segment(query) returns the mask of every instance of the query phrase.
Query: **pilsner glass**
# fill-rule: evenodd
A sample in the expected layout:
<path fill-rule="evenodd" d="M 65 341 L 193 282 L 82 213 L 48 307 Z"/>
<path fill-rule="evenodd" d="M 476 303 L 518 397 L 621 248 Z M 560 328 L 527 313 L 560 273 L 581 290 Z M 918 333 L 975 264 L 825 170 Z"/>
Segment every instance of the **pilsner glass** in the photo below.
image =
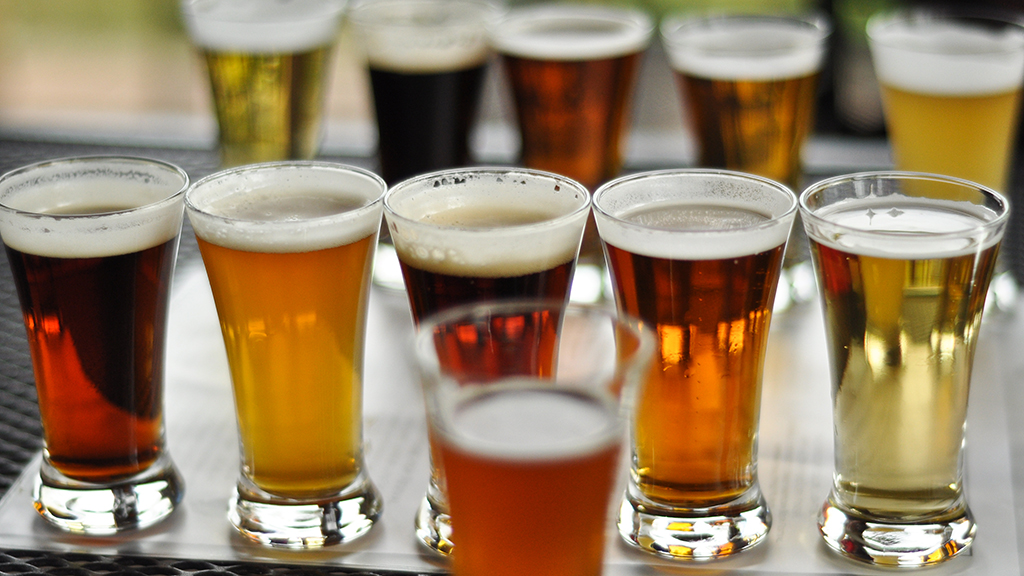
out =
<path fill-rule="evenodd" d="M 173 512 L 185 489 L 165 447 L 163 400 L 165 342 L 169 295 L 181 227 L 184 194 L 190 179 L 180 168 L 161 162 L 139 158 L 96 156 L 49 161 L 14 170 L 0 178 L 0 230 L 20 300 L 31 353 L 42 421 L 44 448 L 40 472 L 34 487 L 35 508 L 47 521 L 65 531 L 103 536 L 155 524 Z"/>
<path fill-rule="evenodd" d="M 652 325 L 658 339 L 655 367 L 639 399 L 633 431 L 632 474 L 619 514 L 618 530 L 627 543 L 663 557 L 701 560 L 732 555 L 764 540 L 772 520 L 758 483 L 756 459 L 762 373 L 772 311 L 786 244 L 796 213 L 796 195 L 783 185 L 754 175 L 714 170 L 670 170 L 637 174 L 612 181 L 595 192 L 594 211 L 608 261 L 618 311 Z"/>
<path fill-rule="evenodd" d="M 802 177 L 801 150 L 814 124 L 818 81 L 831 29 L 824 19 L 766 15 L 736 15 L 696 16 L 680 15 L 666 18 L 661 27 L 661 34 L 685 104 L 684 114 L 690 118 L 699 150 L 699 166 L 748 172 L 781 182 L 796 190 Z M 814 290 L 805 237 L 801 226 L 794 226 L 785 259 L 779 308 L 811 300 Z"/>
<path fill-rule="evenodd" d="M 599 576 L 602 571 L 608 512 L 621 463 L 620 450 L 636 387 L 642 384 L 655 346 L 653 336 L 635 320 L 617 316 L 614 311 L 590 306 L 569 305 L 559 300 L 485 303 L 454 308 L 423 320 L 416 342 L 416 352 L 423 379 L 434 463 L 444 470 L 452 527 L 459 543 L 450 563 L 454 576 L 565 576 Z M 546 368 L 542 373 L 521 369 L 537 360 Z"/>
<path fill-rule="evenodd" d="M 381 501 L 365 470 L 362 437 L 362 377 L 369 280 L 380 222 L 384 181 L 370 172 L 338 164 L 294 161 L 262 164 L 227 170 L 200 180 L 186 194 L 186 209 L 197 237 L 215 301 L 231 372 L 240 440 L 241 472 L 228 516 L 237 530 L 249 539 L 270 546 L 309 548 L 350 541 L 366 533 L 381 514 Z"/>
<path fill-rule="evenodd" d="M 320 145 L 324 105 L 331 55 L 343 14 L 344 3 L 340 0 L 182 0 L 182 12 L 192 40 L 205 58 L 219 131 L 219 143 L 222 166 L 227 167 L 266 161 L 314 158 Z"/>
<path fill-rule="evenodd" d="M 502 58 L 513 96 L 521 139 L 520 162 L 523 166 L 561 174 L 580 182 L 591 190 L 619 174 L 622 169 L 634 87 L 642 57 L 649 44 L 653 30 L 651 19 L 643 12 L 621 7 L 563 3 L 547 3 L 510 10 L 491 32 L 492 42 Z M 581 277 L 588 285 L 578 285 L 580 300 L 598 300 L 603 294 L 603 261 L 595 227 L 590 222 L 580 255 Z"/>
<path fill-rule="evenodd" d="M 373 96 L 378 134 L 378 152 L 381 176 L 391 185 L 419 174 L 470 165 L 472 161 L 469 144 L 471 129 L 476 117 L 485 75 L 492 53 L 487 36 L 487 26 L 500 13 L 495 4 L 484 0 L 365 0 L 351 8 L 349 19 L 358 33 L 366 59 Z M 383 229 L 373 279 L 382 286 L 402 289 L 401 273 L 388 232 Z"/>
<path fill-rule="evenodd" d="M 818 519 L 825 542 L 837 552 L 856 560 L 889 567 L 921 566 L 942 562 L 970 547 L 976 528 L 963 491 L 963 447 L 971 368 L 986 295 L 1009 212 L 1007 201 L 991 189 L 957 178 L 910 172 L 878 172 L 835 177 L 813 185 L 800 196 L 800 205 L 818 277 L 831 367 L 835 467 L 832 489 Z"/>
<path fill-rule="evenodd" d="M 567 302 L 583 230 L 590 210 L 590 194 L 582 185 L 558 175 L 525 169 L 484 167 L 444 171 L 413 178 L 391 188 L 384 199 L 385 215 L 401 264 L 414 321 L 417 325 L 427 316 L 461 304 L 514 298 L 540 298 Z M 416 518 L 417 536 L 429 549 L 448 555 L 452 548 L 443 480 L 437 467 L 432 466 L 431 481 Z"/>

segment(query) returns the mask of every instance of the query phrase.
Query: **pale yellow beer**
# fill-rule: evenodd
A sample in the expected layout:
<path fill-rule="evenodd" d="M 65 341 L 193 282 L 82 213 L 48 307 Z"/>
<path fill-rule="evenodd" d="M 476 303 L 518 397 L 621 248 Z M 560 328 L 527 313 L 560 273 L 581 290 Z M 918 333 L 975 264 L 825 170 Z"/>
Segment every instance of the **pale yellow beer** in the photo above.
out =
<path fill-rule="evenodd" d="M 878 16 L 869 21 L 868 32 L 874 65 L 881 88 L 896 169 L 945 174 L 967 179 L 1003 191 L 1007 190 L 1024 76 L 1024 26 L 1000 22 L 994 28 L 989 20 L 933 16 L 911 12 Z"/>
<path fill-rule="evenodd" d="M 286 2 L 239 0 L 194 0 L 184 4 L 185 19 L 193 39 L 205 58 L 218 125 L 222 166 L 231 166 L 283 159 L 310 159 L 316 155 L 320 143 L 329 61 L 341 17 L 341 5 L 331 0 L 293 0 Z"/>
<path fill-rule="evenodd" d="M 273 546 L 290 538 L 292 548 L 314 546 L 316 538 L 346 540 L 346 534 L 329 534 L 329 522 L 304 534 L 296 528 L 300 515 L 296 509 L 294 525 L 278 527 L 275 534 L 250 528 L 269 521 L 260 518 L 280 519 L 293 512 L 267 511 L 269 505 L 292 511 L 297 503 L 319 508 L 372 492 L 365 470 L 362 447 L 362 378 L 369 280 L 380 221 L 384 182 L 366 171 L 325 163 L 280 163 L 259 165 L 218 173 L 195 184 L 186 201 L 213 293 L 232 377 L 242 459 L 237 502 L 228 516 L 245 536 Z M 360 532 L 367 530 L 375 513 L 371 511 Z"/>

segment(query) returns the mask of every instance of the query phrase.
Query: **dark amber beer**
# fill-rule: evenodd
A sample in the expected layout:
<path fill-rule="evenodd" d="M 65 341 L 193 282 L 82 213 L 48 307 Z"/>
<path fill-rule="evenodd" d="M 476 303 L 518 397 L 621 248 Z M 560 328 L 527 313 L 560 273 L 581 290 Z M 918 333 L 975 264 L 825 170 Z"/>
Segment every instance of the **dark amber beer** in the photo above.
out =
<path fill-rule="evenodd" d="M 35 488 L 36 507 L 47 520 L 65 530 L 95 534 L 106 534 L 154 523 L 171 512 L 181 496 L 181 486 L 165 449 L 163 409 L 165 337 L 170 286 L 177 250 L 187 176 L 174 166 L 144 159 L 97 157 L 57 161 L 29 166 L 5 175 L 0 183 L 0 228 L 20 300 L 33 363 L 44 435 L 44 456 L 40 479 Z M 91 498 L 110 502 L 110 509 L 84 503 Z M 134 491 L 139 495 L 130 503 L 116 494 Z"/>
<path fill-rule="evenodd" d="M 781 184 L 746 174 L 708 171 L 664 171 L 622 178 L 602 187 L 595 196 L 595 216 L 605 248 L 618 310 L 649 324 L 657 334 L 660 353 L 640 395 L 633 430 L 632 477 L 619 520 L 620 533 L 631 544 L 664 556 L 691 558 L 724 556 L 758 543 L 767 533 L 771 518 L 756 479 L 756 454 L 762 372 L 773 302 L 786 243 L 796 211 L 795 195 Z M 665 522 L 679 527 L 680 535 L 657 526 Z M 681 528 L 688 524 L 714 526 L 703 530 Z M 684 541 L 692 536 L 696 544 L 688 548 Z"/>
<path fill-rule="evenodd" d="M 610 496 L 617 482 L 625 420 L 620 411 L 646 373 L 653 348 L 653 336 L 632 319 L 621 318 L 606 308 L 566 305 L 559 301 L 529 300 L 461 306 L 423 320 L 416 342 L 417 359 L 423 378 L 434 464 L 443 468 L 457 548 L 450 561 L 454 575 L 599 575 L 602 570 Z M 504 362 L 500 359 L 534 356 L 543 350 L 558 358 L 557 369 L 541 374 L 522 373 L 516 362 Z M 500 360 L 483 372 L 474 364 L 452 360 L 484 356 Z M 536 339 L 537 333 L 551 333 L 552 339 Z"/>
<path fill-rule="evenodd" d="M 520 161 L 522 165 L 565 175 L 592 189 L 618 174 L 622 166 L 632 94 L 642 54 L 648 45 L 652 31 L 650 19 L 643 13 L 630 10 L 577 4 L 543 4 L 510 11 L 492 32 L 492 41 L 502 57 L 514 98 L 521 140 Z"/>
<path fill-rule="evenodd" d="M 362 438 L 362 377 L 369 279 L 381 216 L 380 200 L 386 185 L 370 172 L 335 164 L 306 162 L 284 162 L 257 165 L 221 172 L 198 182 L 187 192 L 186 207 L 197 236 L 217 309 L 232 377 L 240 440 L 241 472 L 229 519 L 244 536 L 268 546 L 308 548 L 352 540 L 369 531 L 380 512 L 380 501 L 365 469 Z M 310 523 L 307 518 L 323 518 L 322 522 Z"/>
<path fill-rule="evenodd" d="M 331 0 L 292 0 L 284 3 L 267 0 L 188 0 L 182 4 L 186 23 L 193 40 L 205 58 L 217 120 L 222 166 L 233 166 L 274 160 L 314 158 L 320 145 L 325 95 L 331 54 L 340 23 L 342 4 Z"/>
<path fill-rule="evenodd" d="M 426 317 L 455 306 L 490 301 L 529 298 L 567 302 L 581 240 L 590 210 L 590 194 L 583 186 L 565 177 L 533 170 L 509 168 L 467 168 L 437 172 L 409 179 L 391 188 L 384 198 L 385 216 L 400 262 L 414 321 L 417 325 Z M 446 555 L 452 550 L 445 498 L 435 452 L 429 489 L 416 519 L 418 538 L 429 548 Z M 548 369 L 541 360 L 520 362 L 520 372 L 537 373 Z M 486 365 L 486 357 L 477 363 Z"/>
<path fill-rule="evenodd" d="M 391 185 L 418 174 L 471 164 L 469 136 L 475 120 L 485 73 L 491 53 L 485 30 L 498 11 L 493 4 L 480 0 L 369 0 L 354 5 L 348 16 L 359 35 L 366 58 L 372 90 L 378 131 L 378 148 L 382 176 Z"/>
<path fill-rule="evenodd" d="M 835 177 L 815 184 L 801 195 L 801 208 L 819 280 L 831 371 L 835 466 L 832 489 L 819 515 L 819 527 L 826 544 L 847 557 L 882 566 L 918 566 L 939 563 L 964 551 L 972 542 L 977 527 L 966 502 L 964 487 L 964 442 L 972 362 L 988 290 L 1008 215 L 1008 202 L 994 191 L 968 181 L 922 173 L 884 172 Z"/>

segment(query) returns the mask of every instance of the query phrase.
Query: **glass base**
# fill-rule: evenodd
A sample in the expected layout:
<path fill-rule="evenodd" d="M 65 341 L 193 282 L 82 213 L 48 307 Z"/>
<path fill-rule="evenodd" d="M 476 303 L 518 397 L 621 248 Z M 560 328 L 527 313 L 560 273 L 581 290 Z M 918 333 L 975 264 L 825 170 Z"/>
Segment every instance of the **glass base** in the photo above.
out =
<path fill-rule="evenodd" d="M 744 551 L 764 541 L 771 525 L 771 514 L 759 489 L 756 485 L 738 499 L 720 506 L 705 508 L 683 508 L 662 506 L 647 499 L 634 487 L 630 486 L 621 504 L 618 522 L 619 535 L 630 545 L 663 558 L 700 561 L 719 559 Z"/>
<path fill-rule="evenodd" d="M 452 552 L 453 546 L 451 538 L 452 533 L 449 514 L 440 506 L 434 503 L 427 494 L 422 500 L 417 512 L 415 520 L 415 530 L 417 538 L 426 548 L 442 556 L 448 557 Z"/>
<path fill-rule="evenodd" d="M 33 491 L 34 505 L 38 513 L 51 524 L 67 532 L 91 535 L 110 535 L 127 530 L 140 529 L 154 525 L 170 515 L 181 500 L 184 490 L 183 481 L 168 455 L 164 454 L 146 472 L 108 484 L 99 484 L 74 480 L 63 475 L 43 458 L 39 475 L 36 480 Z"/>
<path fill-rule="evenodd" d="M 963 504 L 961 512 L 951 518 L 944 516 L 942 521 L 931 522 L 927 520 L 916 523 L 895 523 L 871 520 L 841 508 L 831 496 L 822 508 L 818 520 L 819 529 L 827 545 L 845 557 L 872 565 L 897 568 L 930 566 L 947 560 L 961 553 L 971 545 L 976 532 L 976 525 L 967 506 Z"/>
<path fill-rule="evenodd" d="M 379 518 L 382 510 L 382 497 L 367 477 L 361 476 L 358 481 L 334 497 L 305 501 L 277 497 L 239 483 L 229 505 L 228 520 L 244 537 L 265 546 L 294 549 L 309 549 L 349 542 L 367 533 Z"/>

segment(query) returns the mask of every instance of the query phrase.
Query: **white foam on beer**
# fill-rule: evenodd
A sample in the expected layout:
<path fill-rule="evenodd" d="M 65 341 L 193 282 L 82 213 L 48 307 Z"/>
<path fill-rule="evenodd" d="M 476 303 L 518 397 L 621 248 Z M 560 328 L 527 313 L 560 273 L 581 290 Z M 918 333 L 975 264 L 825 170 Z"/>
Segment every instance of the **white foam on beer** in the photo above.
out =
<path fill-rule="evenodd" d="M 383 183 L 367 173 L 326 165 L 318 167 L 300 164 L 287 168 L 262 168 L 258 166 L 220 173 L 196 182 L 186 195 L 187 213 L 197 236 L 206 241 L 232 249 L 254 252 L 283 253 L 307 252 L 350 244 L 376 233 L 381 220 L 381 198 L 384 188 Z"/>
<path fill-rule="evenodd" d="M 620 249 L 648 257 L 681 260 L 705 260 L 742 257 L 767 251 L 782 245 L 788 238 L 795 215 L 796 197 L 785 188 L 765 180 L 744 180 L 743 176 L 722 178 L 685 176 L 669 171 L 660 176 L 627 178 L 613 183 L 599 190 L 595 196 L 595 218 L 602 241 Z"/>
<path fill-rule="evenodd" d="M 553 176 L 534 177 L 511 171 L 500 171 L 463 178 L 429 177 L 401 184 L 393 188 L 385 202 L 388 225 L 399 259 L 424 271 L 457 276 L 511 277 L 544 271 L 573 260 L 576 256 L 589 210 L 589 195 L 582 186 Z"/>
<path fill-rule="evenodd" d="M 869 22 L 869 42 L 876 74 L 882 84 L 907 91 L 934 95 L 965 96 L 1005 93 L 1020 88 L 1024 82 L 1024 28 L 1008 26 L 1004 29 L 998 30 L 960 23 L 952 20 L 926 18 L 906 20 L 880 17 Z"/>
<path fill-rule="evenodd" d="M 484 65 L 491 53 L 486 31 L 488 25 L 498 12 L 493 5 L 483 2 L 467 2 L 443 0 L 387 1 L 371 1 L 356 5 L 350 13 L 350 20 L 360 34 L 361 44 L 371 67 L 396 72 L 420 74 L 461 70 Z"/>
<path fill-rule="evenodd" d="M 991 210 L 972 203 L 941 200 L 926 200 L 896 196 L 881 197 L 840 202 L 817 211 L 807 230 L 810 237 L 819 243 L 847 252 L 883 258 L 910 258 L 921 259 L 944 258 L 975 253 L 996 243 L 999 237 L 983 230 L 986 224 L 996 218 Z"/>
<path fill-rule="evenodd" d="M 7 208 L 0 211 L 0 234 L 5 244 L 21 252 L 44 256 L 70 258 L 93 258 L 133 253 L 165 243 L 179 234 L 182 218 L 181 197 L 188 179 L 174 170 L 120 164 L 114 159 L 107 165 L 98 160 L 93 171 L 78 169 L 65 170 L 59 164 L 47 172 L 35 171 L 13 176 L 0 187 L 0 204 Z M 131 172 L 131 177 L 123 177 L 124 172 Z M 73 218 L 61 215 L 79 214 Z"/>
<path fill-rule="evenodd" d="M 339 30 L 344 4 L 341 0 L 187 0 L 182 5 L 185 24 L 194 42 L 204 49 L 223 52 L 243 52 L 256 54 L 301 52 L 319 48 L 332 43 Z"/>
<path fill-rule="evenodd" d="M 587 455 L 605 449 L 621 440 L 616 405 L 599 398 L 546 385 L 540 387 L 525 381 L 518 386 L 499 384 L 476 387 L 456 403 L 441 407 L 441 434 L 445 441 L 463 450 L 488 457 L 515 460 L 548 460 Z"/>
<path fill-rule="evenodd" d="M 675 70 L 697 77 L 722 80 L 745 80 L 764 81 L 803 77 L 813 74 L 821 68 L 825 52 L 828 30 L 807 22 L 782 18 L 758 18 L 738 16 L 689 19 L 683 18 L 669 18 L 662 24 L 662 34 L 671 65 Z"/>
<path fill-rule="evenodd" d="M 541 60 L 591 60 L 617 57 L 644 51 L 649 43 L 654 28 L 647 14 L 634 10 L 581 4 L 548 4 L 528 7 L 512 10 L 504 20 L 492 30 L 491 38 L 496 50 L 508 55 Z"/>

